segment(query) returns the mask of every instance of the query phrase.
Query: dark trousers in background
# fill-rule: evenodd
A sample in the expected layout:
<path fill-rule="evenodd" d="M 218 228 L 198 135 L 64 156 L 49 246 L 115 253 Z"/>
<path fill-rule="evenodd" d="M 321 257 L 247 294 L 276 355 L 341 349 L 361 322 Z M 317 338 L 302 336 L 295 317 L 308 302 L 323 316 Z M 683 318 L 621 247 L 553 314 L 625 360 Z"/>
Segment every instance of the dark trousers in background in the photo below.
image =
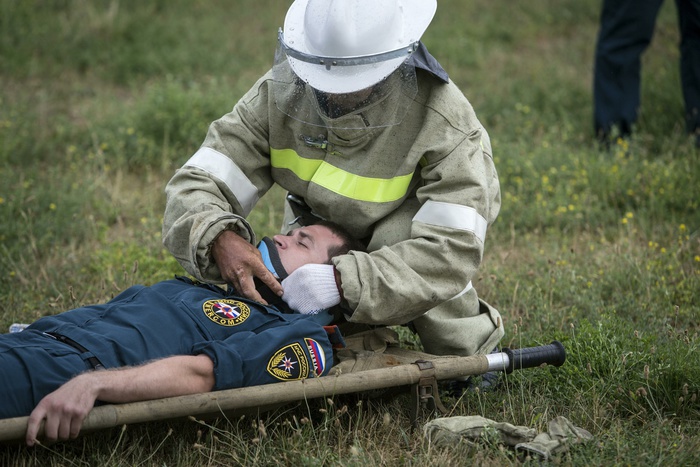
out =
<path fill-rule="evenodd" d="M 652 40 L 657 15 L 664 0 L 604 0 L 595 55 L 594 84 L 594 127 L 598 138 L 608 137 L 613 126 L 617 126 L 622 136 L 628 136 L 636 120 L 640 103 L 640 81 L 641 55 Z M 700 0 L 676 0 L 681 38 L 680 47 L 680 65 L 681 83 L 685 105 L 687 132 L 694 133 L 700 130 Z"/>

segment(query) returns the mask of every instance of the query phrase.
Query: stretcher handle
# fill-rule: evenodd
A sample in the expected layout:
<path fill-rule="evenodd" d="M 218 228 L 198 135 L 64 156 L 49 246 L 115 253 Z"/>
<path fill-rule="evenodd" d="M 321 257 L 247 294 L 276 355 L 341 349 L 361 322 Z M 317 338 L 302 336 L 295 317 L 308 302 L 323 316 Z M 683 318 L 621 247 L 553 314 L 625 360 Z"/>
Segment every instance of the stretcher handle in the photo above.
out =
<path fill-rule="evenodd" d="M 512 350 L 508 348 L 501 349 L 508 357 L 509 362 L 505 369 L 506 373 L 510 373 L 517 369 L 530 368 L 539 366 L 545 363 L 549 365 L 560 366 L 566 361 L 566 352 L 562 343 L 558 341 L 554 341 L 550 344 L 541 346 Z"/>

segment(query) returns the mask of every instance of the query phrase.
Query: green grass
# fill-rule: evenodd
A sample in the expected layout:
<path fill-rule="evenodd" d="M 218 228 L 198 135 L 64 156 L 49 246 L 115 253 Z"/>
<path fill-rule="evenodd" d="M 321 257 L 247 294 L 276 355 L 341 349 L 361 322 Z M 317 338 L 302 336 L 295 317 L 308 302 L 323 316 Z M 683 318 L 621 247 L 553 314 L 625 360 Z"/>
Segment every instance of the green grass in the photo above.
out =
<path fill-rule="evenodd" d="M 475 282 L 481 296 L 502 311 L 506 331 L 503 346 L 526 347 L 561 339 L 568 351 L 568 362 L 560 368 L 541 368 L 509 374 L 502 390 L 443 400 L 453 415 L 476 415 L 544 430 L 549 420 L 561 414 L 592 433 L 596 439 L 556 458 L 563 465 L 698 465 L 700 444 L 700 338 L 700 153 L 683 131 L 683 109 L 678 72 L 678 34 L 674 2 L 665 2 L 651 47 L 643 58 L 642 107 L 634 137 L 604 151 L 595 146 L 592 129 L 592 68 L 600 1 L 586 0 L 510 2 L 440 0 L 438 14 L 423 40 L 472 102 L 491 137 L 504 200 L 499 219 L 489 231 L 483 269 Z M 231 109 L 235 102 L 272 63 L 277 27 L 282 25 L 287 2 L 265 0 L 229 2 L 63 0 L 54 2 L 0 0 L 0 327 L 110 298 L 132 283 L 151 283 L 183 272 L 159 242 L 166 182 L 202 142 L 209 122 Z M 410 398 L 404 396 L 387 400 L 361 400 L 351 397 L 309 402 L 252 417 L 206 422 L 179 421 L 114 428 L 67 443 L 33 449 L 16 446 L 0 447 L 0 465 L 465 465 L 536 465 L 489 441 L 447 449 L 429 445 L 409 423 Z M 259 235 L 275 234 L 281 221 L 281 190 L 274 189 L 250 216 Z M 411 334 L 402 333 L 406 345 L 417 345 Z"/>

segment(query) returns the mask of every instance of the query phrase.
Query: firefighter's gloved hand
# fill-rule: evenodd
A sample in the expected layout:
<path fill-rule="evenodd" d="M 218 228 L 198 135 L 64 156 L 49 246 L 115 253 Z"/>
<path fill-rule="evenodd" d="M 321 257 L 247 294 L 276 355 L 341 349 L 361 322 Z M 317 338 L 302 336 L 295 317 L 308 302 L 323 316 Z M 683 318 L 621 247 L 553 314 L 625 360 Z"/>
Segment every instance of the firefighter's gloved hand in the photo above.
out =
<path fill-rule="evenodd" d="M 284 290 L 283 299 L 292 309 L 303 314 L 316 314 L 340 303 L 340 293 L 335 278 L 334 266 L 326 264 L 306 264 L 293 272 L 281 282 Z"/>

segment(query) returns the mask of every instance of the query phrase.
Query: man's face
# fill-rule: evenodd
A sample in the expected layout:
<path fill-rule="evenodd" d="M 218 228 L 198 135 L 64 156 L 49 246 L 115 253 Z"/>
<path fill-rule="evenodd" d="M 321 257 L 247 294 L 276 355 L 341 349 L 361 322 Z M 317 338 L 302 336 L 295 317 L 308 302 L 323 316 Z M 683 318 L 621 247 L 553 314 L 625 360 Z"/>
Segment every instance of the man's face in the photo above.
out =
<path fill-rule="evenodd" d="M 340 238 L 333 234 L 331 230 L 324 226 L 316 225 L 312 225 L 292 230 L 286 235 L 279 234 L 274 236 L 273 240 L 277 248 L 280 259 L 287 273 L 291 274 L 293 271 L 306 264 L 314 263 L 323 264 L 329 261 L 328 251 L 330 247 L 340 246 L 342 242 Z"/>

